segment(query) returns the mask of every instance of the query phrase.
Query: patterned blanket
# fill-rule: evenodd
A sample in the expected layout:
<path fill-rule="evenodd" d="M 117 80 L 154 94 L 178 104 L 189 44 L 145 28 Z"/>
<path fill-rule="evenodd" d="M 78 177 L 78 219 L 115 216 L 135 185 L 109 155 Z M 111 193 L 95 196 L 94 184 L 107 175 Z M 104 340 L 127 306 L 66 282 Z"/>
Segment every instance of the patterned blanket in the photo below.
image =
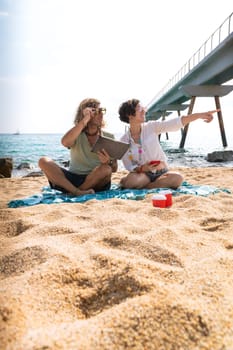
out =
<path fill-rule="evenodd" d="M 80 203 L 85 202 L 92 199 L 100 200 L 104 200 L 112 198 L 117 198 L 129 200 L 140 200 L 144 199 L 147 194 L 154 193 L 159 193 L 164 190 L 164 188 L 154 189 L 146 190 L 148 189 L 121 189 L 117 184 L 112 184 L 111 189 L 107 191 L 100 192 L 93 194 L 88 194 L 80 196 L 76 196 L 68 195 L 61 193 L 60 191 L 54 190 L 49 187 L 44 187 L 41 193 L 25 198 L 21 199 L 13 200 L 8 203 L 8 207 L 15 208 L 25 206 L 31 206 L 41 204 L 55 204 L 67 202 L 72 203 Z M 176 190 L 171 190 L 173 196 L 183 194 L 187 194 L 203 196 L 207 196 L 211 194 L 215 194 L 221 192 L 231 193 L 231 191 L 224 188 L 220 189 L 212 186 L 204 185 L 192 185 L 184 181 L 181 186 Z"/>

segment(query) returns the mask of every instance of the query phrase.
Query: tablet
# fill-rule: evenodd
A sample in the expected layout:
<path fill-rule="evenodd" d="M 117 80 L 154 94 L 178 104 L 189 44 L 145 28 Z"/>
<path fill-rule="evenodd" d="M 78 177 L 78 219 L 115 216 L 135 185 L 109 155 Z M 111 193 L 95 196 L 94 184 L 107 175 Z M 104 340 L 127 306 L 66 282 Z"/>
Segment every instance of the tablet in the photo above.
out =
<path fill-rule="evenodd" d="M 97 152 L 102 150 L 103 149 L 108 153 L 111 158 L 116 159 L 121 159 L 128 149 L 129 148 L 129 144 L 124 142 L 115 140 L 107 137 L 101 136 L 100 135 L 98 139 L 96 142 L 93 147 L 91 151 L 97 153 Z"/>

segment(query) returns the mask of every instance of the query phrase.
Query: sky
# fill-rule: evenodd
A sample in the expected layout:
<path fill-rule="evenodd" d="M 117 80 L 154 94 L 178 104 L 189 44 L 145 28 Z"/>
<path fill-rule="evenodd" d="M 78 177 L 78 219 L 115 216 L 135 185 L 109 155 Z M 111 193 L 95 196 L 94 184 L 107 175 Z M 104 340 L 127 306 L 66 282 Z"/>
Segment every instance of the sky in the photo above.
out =
<path fill-rule="evenodd" d="M 98 98 L 107 110 L 105 118 L 108 131 L 121 132 L 125 126 L 119 121 L 118 108 L 123 101 L 132 98 L 138 98 L 143 105 L 147 105 L 204 42 L 222 23 L 233 12 L 232 0 L 223 0 L 216 4 L 213 0 L 197 1 L 191 3 L 186 0 L 70 0 L 0 0 L 0 133 L 13 133 L 18 130 L 22 133 L 64 133 L 73 126 L 74 115 L 79 104 L 84 98 L 91 97 Z M 233 105 L 233 92 L 224 98 L 222 104 L 225 114 L 232 113 L 227 122 L 232 119 Z M 203 110 L 215 109 L 213 102 L 208 100 L 197 106 Z"/>

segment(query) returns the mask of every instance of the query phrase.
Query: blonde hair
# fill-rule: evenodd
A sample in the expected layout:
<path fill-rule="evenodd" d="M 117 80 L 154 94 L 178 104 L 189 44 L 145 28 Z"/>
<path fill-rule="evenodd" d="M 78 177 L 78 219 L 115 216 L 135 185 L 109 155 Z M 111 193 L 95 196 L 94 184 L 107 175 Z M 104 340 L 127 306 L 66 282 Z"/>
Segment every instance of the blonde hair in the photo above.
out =
<path fill-rule="evenodd" d="M 94 108 L 98 108 L 100 104 L 100 101 L 96 99 L 92 98 L 86 98 L 80 103 L 75 116 L 74 120 L 74 124 L 76 124 L 82 120 L 84 116 L 83 115 L 83 110 L 88 107 Z"/>

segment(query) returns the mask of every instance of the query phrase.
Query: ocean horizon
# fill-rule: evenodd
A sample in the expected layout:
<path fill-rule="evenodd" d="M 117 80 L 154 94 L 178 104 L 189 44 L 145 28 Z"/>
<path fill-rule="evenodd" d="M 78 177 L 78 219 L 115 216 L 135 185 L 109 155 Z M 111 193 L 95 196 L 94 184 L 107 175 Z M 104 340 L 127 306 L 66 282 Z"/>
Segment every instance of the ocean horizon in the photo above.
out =
<path fill-rule="evenodd" d="M 60 165 L 62 165 L 69 160 L 69 150 L 62 146 L 61 141 L 62 133 L 38 133 L 22 134 L 0 134 L 0 158 L 8 157 L 13 159 L 13 168 L 12 177 L 23 176 L 32 171 L 39 171 L 38 164 L 39 157 L 46 156 L 51 158 Z M 178 131 L 169 134 L 167 140 L 165 134 L 161 134 L 161 145 L 167 156 L 170 167 L 207 167 L 214 166 L 233 167 L 233 162 L 208 162 L 206 159 L 207 154 L 216 151 L 228 150 L 233 149 L 233 135 L 227 135 L 228 147 L 224 148 L 222 144 L 220 132 L 217 136 L 216 130 L 208 135 L 200 135 L 200 132 L 194 130 L 188 133 L 183 150 L 179 148 L 181 133 Z M 22 164 L 27 164 L 29 168 L 16 169 Z M 115 138 L 118 139 L 121 137 L 122 133 L 115 133 Z M 122 161 L 119 161 L 119 170 L 123 169 Z"/>

